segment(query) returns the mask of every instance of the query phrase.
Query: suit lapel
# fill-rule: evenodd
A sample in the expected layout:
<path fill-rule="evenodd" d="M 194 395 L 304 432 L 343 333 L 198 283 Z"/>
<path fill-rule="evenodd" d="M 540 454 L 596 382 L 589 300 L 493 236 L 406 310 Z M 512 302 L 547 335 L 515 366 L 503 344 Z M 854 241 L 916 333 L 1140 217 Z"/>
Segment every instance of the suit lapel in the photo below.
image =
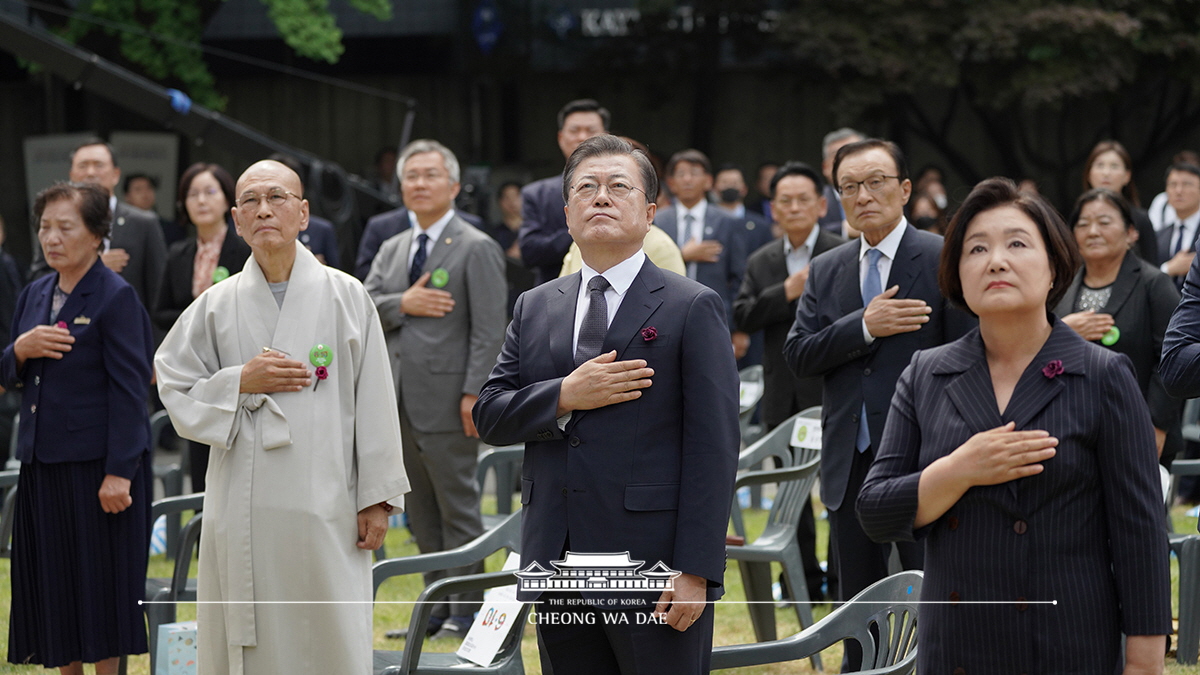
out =
<path fill-rule="evenodd" d="M 838 285 L 837 294 L 840 314 L 845 315 L 864 308 L 859 271 L 859 257 L 860 245 L 847 247 L 846 253 L 842 258 L 842 267 L 836 275 Z"/>
<path fill-rule="evenodd" d="M 1118 313 L 1124 304 L 1128 300 L 1141 278 L 1141 267 L 1140 260 L 1131 252 L 1127 252 L 1112 287 L 1112 291 L 1109 300 L 1106 304 L 1104 312 L 1113 315 Z"/>
<path fill-rule="evenodd" d="M 787 268 L 787 262 L 784 247 L 784 238 L 780 238 L 772 247 L 768 248 L 763 260 L 768 274 L 768 278 L 774 279 L 785 278 L 789 276 Z"/>
<path fill-rule="evenodd" d="M 394 236 L 398 237 L 398 252 L 401 256 L 401 275 L 399 284 L 399 288 L 403 289 L 407 289 L 410 285 L 408 281 L 410 260 L 409 252 L 411 247 L 414 229 L 410 227 L 409 229 L 405 230 Z"/>
<path fill-rule="evenodd" d="M 1051 335 L 1022 375 L 1016 386 L 1004 415 L 1005 421 L 1014 421 L 1018 430 L 1025 429 L 1033 418 L 1039 413 L 1065 389 L 1066 377 L 1077 376 L 1081 373 L 1081 349 L 1085 343 L 1069 327 L 1057 320 L 1053 325 Z M 1053 360 L 1061 361 L 1064 373 L 1049 378 L 1042 371 Z"/>
<path fill-rule="evenodd" d="M 661 271 L 647 259 L 627 292 L 606 334 L 602 354 L 616 349 L 618 361 L 622 359 L 623 353 L 631 341 L 640 334 L 641 328 L 662 303 L 661 299 L 652 294 L 665 286 Z"/>
<path fill-rule="evenodd" d="M 711 204 L 706 208 L 705 215 L 705 222 L 703 227 L 702 236 L 702 240 L 714 240 L 718 239 L 719 234 L 717 230 L 722 220 L 722 215 L 717 211 L 715 206 Z"/>
<path fill-rule="evenodd" d="M 461 240 L 460 233 L 462 223 L 457 217 L 453 217 L 442 231 L 440 239 L 433 248 L 424 266 L 424 271 L 431 272 L 444 264 L 447 259 L 460 248 Z"/>
<path fill-rule="evenodd" d="M 550 352 L 555 372 L 565 376 L 574 370 L 574 355 L 572 347 L 577 302 L 581 276 L 580 271 L 550 283 L 557 284 L 556 292 L 549 293 L 545 316 L 550 317 L 549 326 L 549 336 Z"/>
<path fill-rule="evenodd" d="M 915 280 L 923 267 L 918 263 L 923 251 L 915 243 L 916 229 L 904 223 L 905 230 L 901 238 L 888 280 L 884 286 L 884 290 L 893 286 L 899 285 L 899 289 L 894 298 L 899 299 L 907 299 L 914 290 Z"/>
<path fill-rule="evenodd" d="M 945 387 L 948 396 L 972 434 L 995 428 L 1003 424 L 998 408 L 981 338 L 977 329 L 964 338 L 944 348 L 941 353 L 941 360 L 934 368 L 933 373 L 940 375 L 953 375 Z"/>
<path fill-rule="evenodd" d="M 103 263 L 97 260 L 88 271 L 80 280 L 70 294 L 58 314 L 57 321 L 62 321 L 70 325 L 74 319 L 80 316 L 82 311 L 87 308 L 87 300 L 99 283 Z"/>

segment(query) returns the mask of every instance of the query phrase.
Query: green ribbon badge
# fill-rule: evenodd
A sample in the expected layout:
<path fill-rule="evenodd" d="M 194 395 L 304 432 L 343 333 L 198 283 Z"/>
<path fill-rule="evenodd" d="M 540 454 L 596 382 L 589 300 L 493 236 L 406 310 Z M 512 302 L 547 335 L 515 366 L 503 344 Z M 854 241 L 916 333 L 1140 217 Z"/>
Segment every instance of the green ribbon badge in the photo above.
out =
<path fill-rule="evenodd" d="M 1121 334 L 1120 329 L 1114 325 L 1109 330 L 1101 339 L 1101 343 L 1106 346 L 1111 346 L 1115 344 L 1119 341 Z"/>
<path fill-rule="evenodd" d="M 214 270 L 212 277 L 213 283 L 218 283 L 230 277 L 230 272 L 225 266 L 217 266 Z"/>
<path fill-rule="evenodd" d="M 333 357 L 332 350 L 327 346 L 323 344 L 316 344 L 310 351 L 309 357 L 311 364 L 317 367 L 327 367 L 332 363 Z"/>
<path fill-rule="evenodd" d="M 434 287 L 439 288 L 446 286 L 449 280 L 449 275 L 446 269 L 439 267 L 432 272 L 431 277 L 431 282 Z"/>

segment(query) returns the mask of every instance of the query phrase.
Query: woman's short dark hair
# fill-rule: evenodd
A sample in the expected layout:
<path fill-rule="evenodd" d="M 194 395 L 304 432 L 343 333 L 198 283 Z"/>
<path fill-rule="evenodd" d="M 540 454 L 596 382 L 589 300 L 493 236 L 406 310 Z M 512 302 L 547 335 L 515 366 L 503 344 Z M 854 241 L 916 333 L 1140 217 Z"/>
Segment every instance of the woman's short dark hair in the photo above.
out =
<path fill-rule="evenodd" d="M 112 216 L 109 205 L 109 197 L 107 191 L 95 184 L 82 183 L 58 182 L 38 193 L 34 205 L 34 221 L 40 224 L 41 219 L 47 205 L 62 200 L 72 201 L 77 207 L 82 220 L 89 231 L 102 241 L 109 235 Z"/>
<path fill-rule="evenodd" d="M 1119 142 L 1114 140 L 1106 140 L 1097 144 L 1090 153 L 1085 164 L 1082 178 L 1084 191 L 1093 188 L 1090 179 L 1090 173 L 1092 166 L 1103 153 L 1111 151 L 1115 153 L 1121 158 L 1126 170 L 1130 172 L 1130 179 L 1122 189 L 1122 195 L 1134 206 L 1139 205 L 1139 197 L 1136 185 L 1132 178 L 1133 165 L 1131 156 L 1127 149 Z"/>
<path fill-rule="evenodd" d="M 227 208 L 235 206 L 235 182 L 230 173 L 218 164 L 197 162 L 188 167 L 181 176 L 177 196 L 177 221 L 179 225 L 185 228 L 191 223 L 185 205 L 186 199 L 192 183 L 198 175 L 206 172 L 211 174 L 217 181 L 226 200 Z M 227 221 L 230 217 L 228 210 L 225 215 Z"/>
<path fill-rule="evenodd" d="M 1020 192 L 1015 182 L 1007 178 L 995 177 L 979 182 L 956 212 L 947 230 L 941 257 L 938 279 L 942 294 L 958 307 L 976 316 L 965 302 L 959 270 L 967 227 L 979 214 L 996 208 L 1010 206 L 1019 210 L 1035 223 L 1045 243 L 1052 276 L 1053 285 L 1046 299 L 1047 313 L 1057 304 L 1067 292 L 1071 282 L 1082 261 L 1071 232 L 1056 210 L 1040 195 Z"/>
<path fill-rule="evenodd" d="M 573 182 L 574 172 L 582 162 L 593 157 L 612 156 L 631 156 L 638 167 L 642 179 L 644 192 L 648 203 L 654 203 L 658 193 L 658 182 L 657 175 L 651 162 L 646 153 L 619 137 L 607 134 L 601 134 L 583 141 L 568 158 L 564 171 L 562 194 L 565 204 L 569 199 L 569 192 Z"/>
<path fill-rule="evenodd" d="M 1068 227 L 1073 228 L 1077 225 L 1081 215 L 1082 208 L 1087 204 L 1094 201 L 1103 201 L 1107 202 L 1118 210 L 1125 224 L 1127 230 L 1136 228 L 1133 218 L 1132 207 L 1124 197 L 1117 193 L 1105 188 L 1094 188 L 1084 193 L 1077 199 L 1067 220 Z"/>

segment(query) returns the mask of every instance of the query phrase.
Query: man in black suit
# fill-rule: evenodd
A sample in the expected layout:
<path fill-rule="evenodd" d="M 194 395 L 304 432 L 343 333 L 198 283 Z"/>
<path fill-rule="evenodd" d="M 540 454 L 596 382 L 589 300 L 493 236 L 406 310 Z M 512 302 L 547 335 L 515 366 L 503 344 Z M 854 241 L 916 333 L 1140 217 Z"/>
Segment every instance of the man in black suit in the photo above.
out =
<path fill-rule="evenodd" d="M 97 184 L 109 194 L 109 202 L 113 217 L 110 236 L 105 240 L 101 257 L 104 264 L 119 275 L 134 288 L 147 312 L 153 311 L 155 297 L 163 276 L 167 255 L 165 239 L 156 215 L 118 201 L 113 191 L 120 181 L 121 173 L 113 147 L 97 139 L 84 142 L 72 152 L 69 178 L 72 182 Z M 37 278 L 51 271 L 45 261 L 40 246 L 34 246 L 30 278 Z M 156 341 L 161 339 L 162 334 L 156 331 Z"/>
<path fill-rule="evenodd" d="M 373 261 L 384 241 L 412 227 L 412 218 L 404 206 L 375 215 L 368 219 L 361 237 L 354 267 L 354 275 L 364 282 L 370 270 Z M 485 230 L 484 222 L 479 216 L 455 209 L 455 215 L 479 229 Z"/>
<path fill-rule="evenodd" d="M 797 302 L 805 287 L 812 259 L 843 243 L 844 239 L 816 227 L 818 218 L 826 211 L 821 175 L 806 164 L 789 161 L 778 170 L 770 185 L 772 212 L 785 236 L 760 248 L 750 256 L 741 288 L 734 307 L 737 329 L 749 333 L 764 332 L 765 346 L 763 358 L 765 390 L 761 406 L 763 423 L 769 431 L 796 413 L 821 403 L 821 381 L 819 377 L 796 378 L 783 357 L 784 344 L 796 314 Z M 823 575 L 815 551 L 816 534 L 812 507 L 810 499 L 805 505 L 797 534 L 811 598 L 820 598 Z M 830 577 L 836 580 L 836 570 L 830 565 Z"/>
<path fill-rule="evenodd" d="M 747 255 L 745 239 L 738 233 L 739 223 L 707 202 L 707 195 L 713 184 L 712 166 L 708 157 L 699 150 L 687 149 L 676 153 L 669 159 L 665 171 L 666 181 L 674 199 L 672 205 L 655 215 L 654 222 L 679 245 L 689 278 L 696 280 L 717 292 L 725 303 L 735 357 L 741 359 L 749 348 L 750 336 L 733 328 L 733 302 L 740 288 Z"/>
<path fill-rule="evenodd" d="M 538 285 L 558 277 L 565 256 L 572 242 L 565 218 L 561 193 L 562 173 L 530 183 L 522 189 L 522 210 L 523 222 L 518 234 L 522 261 L 526 266 L 534 271 L 534 284 Z M 565 159 L 569 157 L 582 142 L 596 135 L 607 133 L 611 122 L 610 112 L 593 99 L 580 99 L 567 103 L 557 114 L 557 143 Z"/>
<path fill-rule="evenodd" d="M 543 599 L 539 612 L 539 647 L 554 672 L 576 675 L 623 673 L 708 674 L 713 626 L 712 602 L 722 595 L 726 531 L 739 443 L 736 369 L 729 345 L 723 302 L 711 289 L 678 275 L 664 272 L 647 259 L 641 245 L 654 216 L 657 179 L 647 156 L 622 139 L 605 134 L 583 142 L 567 162 L 560 198 L 566 201 L 567 222 L 584 264 L 581 272 L 547 282 L 521 295 L 503 349 L 473 411 L 480 437 L 492 445 L 525 444 L 522 484 L 522 566 L 554 570 L 553 562 L 588 554 L 641 562 L 648 569 L 664 565 L 679 573 L 668 590 L 596 590 L 592 580 L 580 591 L 520 589 L 520 600 Z M 612 589 L 626 587 L 627 573 Z"/>
<path fill-rule="evenodd" d="M 963 312 L 951 308 L 938 289 L 937 279 L 942 237 L 914 229 L 902 214 L 912 189 L 902 151 L 890 141 L 869 139 L 843 146 L 836 155 L 832 170 L 849 224 L 863 234 L 859 241 L 850 242 L 814 259 L 784 351 L 787 361 L 798 377 L 822 376 L 823 382 L 821 497 L 828 509 L 837 555 L 840 600 L 847 600 L 886 575 L 890 546 L 873 543 L 865 534 L 855 514 L 855 501 L 881 438 L 896 382 L 915 351 L 936 346 L 962 336 L 972 323 Z M 898 545 L 902 564 L 908 569 L 921 567 L 921 549 L 910 542 Z M 846 667 L 857 669 L 862 661 L 856 642 L 846 642 Z"/>
<path fill-rule="evenodd" d="M 1182 289 L 1184 279 L 1195 257 L 1195 247 L 1197 236 L 1200 231 L 1200 167 L 1186 163 L 1176 163 L 1169 168 L 1166 175 L 1166 192 L 1169 204 L 1174 208 L 1176 216 L 1172 222 L 1167 222 L 1157 234 L 1158 242 L 1158 260 L 1161 271 L 1171 276 L 1177 287 Z"/>

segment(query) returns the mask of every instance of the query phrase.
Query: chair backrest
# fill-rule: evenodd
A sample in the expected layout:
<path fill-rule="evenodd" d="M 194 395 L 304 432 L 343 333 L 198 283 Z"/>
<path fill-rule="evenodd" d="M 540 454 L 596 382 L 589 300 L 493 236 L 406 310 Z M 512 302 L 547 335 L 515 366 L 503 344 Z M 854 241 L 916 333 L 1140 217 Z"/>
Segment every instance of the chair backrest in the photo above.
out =
<path fill-rule="evenodd" d="M 915 660 L 917 644 L 917 617 L 923 574 L 919 571 L 906 571 L 889 576 L 866 589 L 811 628 L 815 630 L 828 620 L 829 638 L 838 635 L 837 640 L 854 638 L 863 646 L 863 667 L 883 668 L 898 664 L 911 656 Z M 872 634 L 872 626 L 878 631 L 879 645 L 875 644 Z"/>
<path fill-rule="evenodd" d="M 450 569 L 482 561 L 496 551 L 503 550 L 519 551 L 522 513 L 518 512 L 510 515 L 496 527 L 488 530 L 471 542 L 450 550 L 389 559 L 376 562 L 373 566 L 373 598 L 382 583 L 393 576 Z"/>
<path fill-rule="evenodd" d="M 488 471 L 493 470 L 495 477 L 497 513 L 502 514 L 512 513 L 512 496 L 518 468 L 524 460 L 524 444 L 491 448 L 479 455 L 476 473 L 476 480 L 481 495 L 483 494 Z"/>
<path fill-rule="evenodd" d="M 746 390 L 747 396 L 740 398 L 740 411 L 743 413 L 754 410 L 764 393 L 764 370 L 762 365 L 753 365 L 739 371 L 739 379 L 742 390 Z"/>
<path fill-rule="evenodd" d="M 811 496 L 813 488 L 819 474 L 820 455 L 808 453 L 796 466 L 791 467 L 795 474 L 780 483 L 767 518 L 767 527 L 774 525 L 794 528 L 798 525 L 804 505 Z"/>
<path fill-rule="evenodd" d="M 799 415 L 795 415 L 789 418 L 753 443 L 739 454 L 738 465 L 738 470 L 749 470 L 758 468 L 763 461 L 769 458 L 775 458 L 783 468 L 794 464 L 790 440 L 794 424 Z"/>

